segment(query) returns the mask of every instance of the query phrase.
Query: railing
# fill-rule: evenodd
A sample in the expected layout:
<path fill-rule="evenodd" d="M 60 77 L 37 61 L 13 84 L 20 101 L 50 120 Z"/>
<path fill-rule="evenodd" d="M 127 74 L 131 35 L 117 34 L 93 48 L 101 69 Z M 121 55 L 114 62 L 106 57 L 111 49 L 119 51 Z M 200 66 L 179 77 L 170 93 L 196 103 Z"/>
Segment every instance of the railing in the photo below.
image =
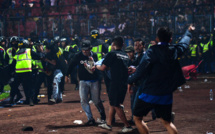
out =
<path fill-rule="evenodd" d="M 157 4 L 153 1 L 146 0 L 146 1 L 135 0 L 131 2 L 128 0 L 122 2 L 95 3 L 93 4 L 78 4 L 59 6 L 30 7 L 0 10 L 1 15 L 0 24 L 0 34 L 9 37 L 15 35 L 22 37 L 45 38 L 52 38 L 57 35 L 61 36 L 70 37 L 74 36 L 76 33 L 80 38 L 85 38 L 89 37 L 90 31 L 93 29 L 99 29 L 102 37 L 107 38 L 112 37 L 117 34 L 128 38 L 133 37 L 147 37 L 149 40 L 155 38 L 157 28 L 161 26 L 168 26 L 175 32 L 175 39 L 182 34 L 188 26 L 189 24 L 194 23 L 196 26 L 199 34 L 206 34 L 214 32 L 214 2 L 204 4 L 200 3 L 188 4 L 184 6 L 183 0 L 181 0 L 177 3 L 172 1 L 164 1 Z"/>

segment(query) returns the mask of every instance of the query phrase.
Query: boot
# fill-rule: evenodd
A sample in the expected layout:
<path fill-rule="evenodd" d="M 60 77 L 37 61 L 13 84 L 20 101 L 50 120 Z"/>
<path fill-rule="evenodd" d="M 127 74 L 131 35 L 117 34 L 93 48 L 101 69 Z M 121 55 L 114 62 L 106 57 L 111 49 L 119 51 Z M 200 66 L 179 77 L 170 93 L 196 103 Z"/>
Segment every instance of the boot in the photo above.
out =
<path fill-rule="evenodd" d="M 33 99 L 29 99 L 29 104 L 30 106 L 34 106 Z"/>

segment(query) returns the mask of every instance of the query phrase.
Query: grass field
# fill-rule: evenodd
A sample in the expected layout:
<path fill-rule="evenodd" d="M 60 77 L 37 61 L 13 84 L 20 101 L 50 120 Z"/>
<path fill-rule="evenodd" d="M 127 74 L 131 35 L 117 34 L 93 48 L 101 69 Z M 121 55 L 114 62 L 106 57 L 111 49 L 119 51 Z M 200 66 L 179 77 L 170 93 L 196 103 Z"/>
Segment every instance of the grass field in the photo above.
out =
<path fill-rule="evenodd" d="M 0 94 L 0 101 L 5 99 L 9 97 L 10 96 L 10 92 L 9 92 L 11 89 L 9 85 L 6 85 L 4 88 L 5 93 Z"/>

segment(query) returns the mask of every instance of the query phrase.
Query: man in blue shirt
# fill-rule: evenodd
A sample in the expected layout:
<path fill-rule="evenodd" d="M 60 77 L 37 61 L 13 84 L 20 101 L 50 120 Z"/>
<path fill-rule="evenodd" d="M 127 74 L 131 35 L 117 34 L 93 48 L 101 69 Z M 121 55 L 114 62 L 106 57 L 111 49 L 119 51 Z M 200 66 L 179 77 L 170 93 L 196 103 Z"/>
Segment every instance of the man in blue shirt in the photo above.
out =
<path fill-rule="evenodd" d="M 141 61 L 134 74 L 131 75 L 128 79 L 128 91 L 131 91 L 131 85 L 139 80 L 143 80 L 139 89 L 139 95 L 137 100 L 134 106 L 134 120 L 136 125 L 138 129 L 141 134 L 148 134 L 149 132 L 147 125 L 142 121 L 142 117 L 147 115 L 150 110 L 154 109 L 156 114 L 157 118 L 161 118 L 162 122 L 167 130 L 171 134 L 177 134 L 177 129 L 171 121 L 171 117 L 173 98 L 173 93 L 177 88 L 179 86 L 185 83 L 185 80 L 182 73 L 180 65 L 177 59 L 188 49 L 190 40 L 191 39 L 191 35 L 190 31 L 196 29 L 191 25 L 184 36 L 178 44 L 174 45 L 170 45 L 172 38 L 172 33 L 169 28 L 163 27 L 158 29 L 157 34 L 156 40 L 158 44 L 151 47 L 147 50 Z"/>

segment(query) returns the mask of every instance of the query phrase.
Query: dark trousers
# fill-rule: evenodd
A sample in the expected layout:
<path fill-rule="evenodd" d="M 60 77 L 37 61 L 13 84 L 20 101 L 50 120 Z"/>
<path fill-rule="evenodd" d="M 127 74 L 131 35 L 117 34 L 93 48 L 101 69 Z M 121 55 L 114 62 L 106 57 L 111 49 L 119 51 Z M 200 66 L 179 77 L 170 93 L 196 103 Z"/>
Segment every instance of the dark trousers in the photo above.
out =
<path fill-rule="evenodd" d="M 4 84 L 0 83 L 0 92 L 3 92 L 4 88 Z"/>
<path fill-rule="evenodd" d="M 61 79 L 61 81 L 59 85 L 60 91 L 63 92 L 64 90 L 65 81 L 65 77 L 64 75 Z"/>
<path fill-rule="evenodd" d="M 70 75 L 71 75 L 71 84 L 75 84 L 78 85 L 77 74 L 77 67 L 74 67 Z"/>
<path fill-rule="evenodd" d="M 138 96 L 137 93 L 138 87 L 134 86 L 133 88 L 132 86 L 133 94 L 130 95 L 131 107 L 132 114 L 132 118 L 133 120 L 133 115 L 134 105 L 135 101 Z"/>
<path fill-rule="evenodd" d="M 48 93 L 47 91 L 48 95 L 48 102 L 50 98 L 51 100 L 51 96 L 53 91 L 53 81 L 54 77 L 52 73 L 49 77 L 48 75 L 46 76 L 47 82 L 47 89 Z"/>
<path fill-rule="evenodd" d="M 43 72 L 39 72 L 39 73 L 36 78 L 34 92 L 34 100 L 37 100 L 37 97 L 39 94 L 42 83 L 45 81 L 45 74 Z"/>
<path fill-rule="evenodd" d="M 28 102 L 30 98 L 31 99 L 33 98 L 33 94 L 32 79 L 32 74 L 31 72 L 27 72 L 25 73 L 16 73 L 14 78 L 14 82 L 12 83 L 11 84 L 11 90 L 10 95 L 12 99 L 16 96 L 14 95 L 16 95 L 20 96 L 21 94 L 18 88 L 20 84 L 22 84 L 24 89 L 24 92 L 26 97 L 26 101 Z"/>

